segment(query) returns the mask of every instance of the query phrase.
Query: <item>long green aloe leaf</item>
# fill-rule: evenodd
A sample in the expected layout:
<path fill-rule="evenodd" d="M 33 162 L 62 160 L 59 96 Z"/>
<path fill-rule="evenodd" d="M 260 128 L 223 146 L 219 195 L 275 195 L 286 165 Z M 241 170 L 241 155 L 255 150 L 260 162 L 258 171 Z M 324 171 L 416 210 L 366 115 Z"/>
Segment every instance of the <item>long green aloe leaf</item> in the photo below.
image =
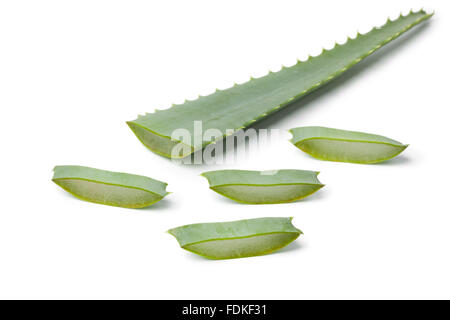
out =
<path fill-rule="evenodd" d="M 211 259 L 229 259 L 256 256 L 271 253 L 284 247 L 299 237 L 302 232 L 295 227 L 291 222 L 292 218 L 259 218 L 253 219 L 227 222 L 191 224 L 172 229 L 167 231 L 176 238 L 182 248 L 189 251 Z"/>
<path fill-rule="evenodd" d="M 324 186 L 317 178 L 318 172 L 303 170 L 284 170 L 262 171 L 234 170 L 219 170 L 201 173 L 207 178 L 211 189 L 220 194 L 233 200 L 244 203 L 253 204 L 259 204 L 282 203 L 290 202 L 304 198 L 315 192 Z"/>
<path fill-rule="evenodd" d="M 230 129 L 235 130 L 243 129 L 266 117 L 334 79 L 371 54 L 403 33 L 432 16 L 423 10 L 416 12 L 411 12 L 406 16 L 401 15 L 395 22 L 388 19 L 386 24 L 381 27 L 377 27 L 365 34 L 358 34 L 356 38 L 350 39 L 343 45 L 336 44 L 332 50 L 324 50 L 319 56 L 311 57 L 305 62 L 298 61 L 296 65 L 288 68 L 284 67 L 277 73 L 270 72 L 267 75 L 233 87 L 225 90 L 218 90 L 209 96 L 201 96 L 196 100 L 173 106 L 168 109 L 145 115 L 127 123 L 142 143 L 154 152 L 167 157 L 182 158 L 197 150 L 201 149 L 215 141 L 204 140 L 198 130 L 194 130 L 194 121 L 201 121 L 203 131 L 210 129 L 220 130 L 223 135 L 215 140 L 217 141 L 224 137 Z M 190 139 L 179 139 L 173 136 L 174 131 L 181 128 L 186 129 L 190 135 Z M 172 149 L 176 145 L 184 147 Z"/>
<path fill-rule="evenodd" d="M 83 200 L 96 203 L 129 208 L 140 208 L 145 207 L 157 202 L 167 195 L 166 188 L 167 184 L 163 182 L 143 176 L 125 173 L 108 171 L 82 166 L 56 166 L 54 169 L 53 181 L 62 188 L 73 195 Z"/>
<path fill-rule="evenodd" d="M 357 163 L 363 163 L 365 164 L 381 162 L 392 158 L 398 155 L 409 146 L 397 141 L 384 136 L 374 134 L 323 127 L 312 126 L 314 127 L 300 127 L 289 130 L 293 135 L 291 142 L 297 147 L 303 151 L 318 159 L 331 161 Z"/>

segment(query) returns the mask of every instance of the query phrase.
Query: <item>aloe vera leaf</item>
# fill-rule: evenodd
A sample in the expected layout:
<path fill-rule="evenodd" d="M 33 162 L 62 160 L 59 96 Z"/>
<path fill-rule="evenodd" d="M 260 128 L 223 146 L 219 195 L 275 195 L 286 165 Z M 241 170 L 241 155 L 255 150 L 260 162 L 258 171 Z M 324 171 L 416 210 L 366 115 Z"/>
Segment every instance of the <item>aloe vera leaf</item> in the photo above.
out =
<path fill-rule="evenodd" d="M 262 255 L 276 251 L 286 246 L 297 238 L 302 232 L 295 227 L 291 222 L 292 218 L 262 218 L 225 222 L 192 224 L 179 227 L 167 231 L 176 238 L 182 248 L 186 250 L 211 259 L 227 259 L 247 257 Z"/>
<path fill-rule="evenodd" d="M 245 128 L 264 118 L 329 82 L 380 48 L 411 28 L 432 16 L 422 10 L 418 12 L 411 12 L 406 16 L 401 15 L 396 21 L 388 20 L 384 26 L 374 28 L 366 34 L 360 34 L 354 39 L 349 38 L 345 44 L 336 44 L 332 50 L 324 50 L 319 56 L 311 57 L 305 62 L 300 61 L 292 67 L 284 67 L 277 73 L 270 72 L 266 76 L 256 79 L 252 78 L 247 82 L 225 90 L 218 90 L 209 96 L 201 96 L 196 100 L 188 101 L 165 110 L 159 110 L 154 113 L 139 116 L 136 120 L 126 122 L 141 142 L 151 150 L 163 156 L 175 158 L 182 158 L 197 150 L 201 149 L 212 142 L 221 140 L 223 136 L 211 141 L 205 141 L 194 129 L 194 121 L 201 121 L 203 130 L 216 129 L 227 136 L 227 129 L 237 130 Z M 189 133 L 191 138 L 189 142 L 183 139 L 184 147 L 182 154 L 172 154 L 172 148 L 181 141 L 176 137 L 171 141 L 172 132 L 180 128 L 185 128 Z"/>
<path fill-rule="evenodd" d="M 207 179 L 211 189 L 220 194 L 226 197 L 239 202 L 250 204 L 260 204 L 283 203 L 290 202 L 304 198 L 315 192 L 324 186 L 317 178 L 319 172 L 303 170 L 284 170 L 262 171 L 234 170 L 219 170 L 201 173 Z"/>
<path fill-rule="evenodd" d="M 54 174 L 52 181 L 71 194 L 83 200 L 91 202 L 114 206 L 129 208 L 140 208 L 148 206 L 157 202 L 167 195 L 166 189 L 167 183 L 163 182 L 143 176 L 125 173 L 114 172 L 81 166 L 56 166 L 54 169 Z"/>
<path fill-rule="evenodd" d="M 397 141 L 384 136 L 361 132 L 343 130 L 331 128 L 315 126 L 309 127 L 300 127 L 289 130 L 293 136 L 291 142 L 298 148 L 316 158 L 322 160 L 368 164 L 381 162 L 395 157 L 405 150 L 409 146 Z"/>

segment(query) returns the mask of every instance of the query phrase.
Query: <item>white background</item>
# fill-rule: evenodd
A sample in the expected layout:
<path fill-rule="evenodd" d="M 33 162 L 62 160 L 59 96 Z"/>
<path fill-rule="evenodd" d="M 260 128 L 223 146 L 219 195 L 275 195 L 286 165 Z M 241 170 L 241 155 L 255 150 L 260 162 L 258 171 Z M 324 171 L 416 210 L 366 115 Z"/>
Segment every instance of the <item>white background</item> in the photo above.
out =
<path fill-rule="evenodd" d="M 0 1 L 1 210 L 0 215 L 0 298 L 264 298 L 285 299 L 318 298 L 450 298 L 449 135 L 449 55 L 450 6 L 448 1 L 126 1 L 4 1 Z M 324 162 L 309 157 L 289 143 L 287 132 L 269 147 L 251 154 L 248 159 L 226 166 L 180 166 L 149 151 L 135 137 L 125 123 L 143 113 L 204 94 L 248 80 L 250 75 L 259 76 L 321 51 L 356 34 L 412 8 L 419 9 L 423 5 L 437 13 L 429 23 L 408 33 L 365 61 L 337 81 L 259 126 L 284 130 L 301 125 L 320 125 L 382 134 L 411 145 L 400 157 L 377 166 Z M 181 249 L 166 229 L 189 223 L 233 220 L 266 216 L 295 216 L 294 224 L 305 233 L 296 242 L 278 253 L 260 257 L 211 262 Z M 139 210 L 117 208 L 78 201 L 51 182 L 52 167 L 65 164 L 76 164 L 145 175 L 168 182 L 172 194 L 154 206 Z M 277 205 L 241 205 L 210 191 L 200 172 L 218 168 L 265 169 L 294 168 L 321 171 L 320 178 L 327 187 L 302 202 Z"/>

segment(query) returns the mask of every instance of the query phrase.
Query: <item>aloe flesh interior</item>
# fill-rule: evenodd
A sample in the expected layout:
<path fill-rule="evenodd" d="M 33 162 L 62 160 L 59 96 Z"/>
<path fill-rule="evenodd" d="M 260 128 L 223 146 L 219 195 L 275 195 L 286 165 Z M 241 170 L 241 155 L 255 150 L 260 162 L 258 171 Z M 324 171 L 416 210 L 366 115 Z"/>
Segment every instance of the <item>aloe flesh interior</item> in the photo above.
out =
<path fill-rule="evenodd" d="M 220 194 L 233 200 L 244 203 L 253 204 L 259 204 L 282 203 L 290 202 L 304 198 L 315 192 L 324 186 L 317 178 L 318 172 L 303 170 L 283 170 L 261 171 L 237 170 L 219 170 L 201 173 L 208 181 L 211 189 Z"/>
<path fill-rule="evenodd" d="M 300 61 L 292 67 L 284 67 L 277 73 L 270 72 L 265 77 L 257 78 L 225 90 L 218 90 L 209 96 L 201 96 L 196 100 L 174 105 L 171 108 L 140 116 L 136 120 L 126 122 L 141 142 L 151 150 L 163 156 L 175 158 L 183 158 L 213 142 L 221 139 L 228 134 L 227 130 L 238 130 L 247 128 L 257 121 L 265 118 L 287 105 L 292 103 L 335 78 L 411 28 L 433 16 L 422 10 L 417 12 L 412 12 L 393 21 L 389 19 L 385 25 L 374 28 L 366 34 L 359 34 L 353 39 L 348 38 L 347 42 L 341 45 L 337 44 L 330 50 L 324 50 L 319 56 L 311 57 L 306 61 Z M 203 131 L 210 129 L 220 130 L 224 135 L 211 141 L 205 140 L 194 131 L 194 121 L 201 121 Z M 190 139 L 171 138 L 174 131 L 181 128 L 186 129 L 190 134 Z M 173 152 L 173 147 L 182 141 L 182 152 Z"/>
<path fill-rule="evenodd" d="M 229 259 L 256 256 L 270 253 L 278 250 L 286 246 L 299 237 L 302 232 L 295 227 L 291 222 L 292 218 L 259 218 L 255 219 L 242 220 L 229 222 L 207 223 L 192 224 L 179 227 L 167 231 L 176 238 L 180 246 L 184 249 L 210 259 Z"/>
<path fill-rule="evenodd" d="M 125 173 L 114 172 L 87 167 L 81 166 L 56 166 L 54 169 L 54 175 L 52 179 L 55 183 L 68 192 L 81 199 L 91 202 L 114 206 L 130 208 L 140 208 L 148 206 L 157 202 L 167 195 L 166 188 L 167 184 L 163 182 L 143 176 Z"/>
<path fill-rule="evenodd" d="M 313 126 L 311 127 L 303 127 L 295 128 L 290 130 L 293 136 L 291 142 L 301 150 L 320 160 L 368 164 L 381 162 L 395 157 L 405 150 L 409 146 L 397 141 L 384 136 L 362 132 L 342 130 L 338 129 L 323 127 Z"/>

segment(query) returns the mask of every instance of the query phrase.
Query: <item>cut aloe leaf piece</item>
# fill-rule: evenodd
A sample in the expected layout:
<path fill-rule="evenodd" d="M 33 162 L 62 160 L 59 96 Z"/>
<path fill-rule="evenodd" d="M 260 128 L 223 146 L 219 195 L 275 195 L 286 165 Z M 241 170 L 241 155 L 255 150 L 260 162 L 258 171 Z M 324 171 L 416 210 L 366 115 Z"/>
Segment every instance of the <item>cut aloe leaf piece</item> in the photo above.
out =
<path fill-rule="evenodd" d="M 289 130 L 293 136 L 291 142 L 300 149 L 314 157 L 321 160 L 356 163 L 368 164 L 381 162 L 392 158 L 398 155 L 409 146 L 395 140 L 379 135 L 361 132 L 343 130 L 331 128 L 315 126 L 309 127 L 300 127 Z"/>
<path fill-rule="evenodd" d="M 211 189 L 220 194 L 233 200 L 244 203 L 253 204 L 262 204 L 283 203 L 290 202 L 304 198 L 315 192 L 324 186 L 317 178 L 319 172 L 303 170 L 283 170 L 261 171 L 235 170 L 219 170 L 201 173 L 207 179 Z"/>
<path fill-rule="evenodd" d="M 259 218 L 255 219 L 243 220 L 229 222 L 207 223 L 192 224 L 179 227 L 167 231 L 176 238 L 182 248 L 189 251 L 211 259 L 229 259 L 255 256 L 267 254 L 278 250 L 286 246 L 299 237 L 302 232 L 296 228 L 291 222 L 292 218 Z"/>
<path fill-rule="evenodd" d="M 86 201 L 108 205 L 129 208 L 140 208 L 148 206 L 157 202 L 167 195 L 166 189 L 167 183 L 166 183 L 143 176 L 125 173 L 114 172 L 81 166 L 56 166 L 54 169 L 54 175 L 52 181 L 74 196 Z"/>
<path fill-rule="evenodd" d="M 395 22 L 388 19 L 386 24 L 381 27 L 377 27 L 365 34 L 359 34 L 353 39 L 348 38 L 345 44 L 336 44 L 334 48 L 329 50 L 323 50 L 321 54 L 315 57 L 311 57 L 305 62 L 300 61 L 292 67 L 284 67 L 278 72 L 270 72 L 265 76 L 256 79 L 252 78 L 247 82 L 225 90 L 217 90 L 213 94 L 172 106 L 171 108 L 140 116 L 136 120 L 126 122 L 141 142 L 151 150 L 163 156 L 174 158 L 182 158 L 213 143 L 238 130 L 244 129 L 263 119 L 334 79 L 376 51 L 408 30 L 433 16 L 422 10 L 418 12 L 411 12 L 406 16 L 401 15 Z M 219 135 L 213 139 L 205 133 L 210 129 Z M 201 123 L 201 128 L 195 124 Z M 179 129 L 183 129 L 182 135 Z"/>

